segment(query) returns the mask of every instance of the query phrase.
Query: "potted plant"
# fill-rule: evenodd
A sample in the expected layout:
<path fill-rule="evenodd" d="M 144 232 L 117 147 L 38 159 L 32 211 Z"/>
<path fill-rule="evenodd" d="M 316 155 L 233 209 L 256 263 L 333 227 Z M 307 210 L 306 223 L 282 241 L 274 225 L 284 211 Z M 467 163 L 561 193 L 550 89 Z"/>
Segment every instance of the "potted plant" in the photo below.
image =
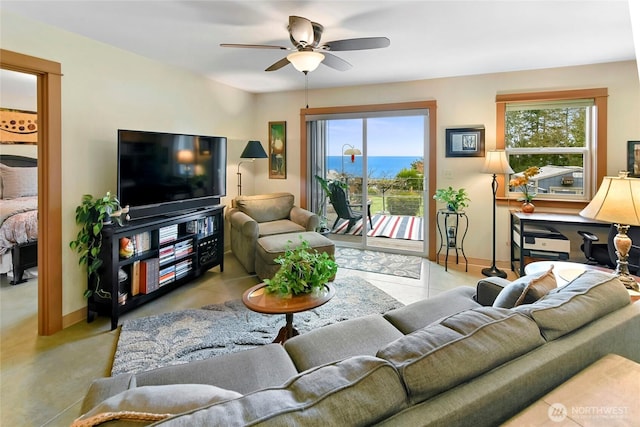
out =
<path fill-rule="evenodd" d="M 541 172 L 538 166 L 531 166 L 524 171 L 521 175 L 518 175 L 510 180 L 509 185 L 512 187 L 519 187 L 522 192 L 522 196 L 516 200 L 523 202 L 522 209 L 524 213 L 531 213 L 534 211 L 535 207 L 532 202 L 533 198 L 538 194 L 534 191 L 531 190 L 529 186 L 530 179 Z"/>
<path fill-rule="evenodd" d="M 125 212 L 120 207 L 119 201 L 115 195 L 107 192 L 105 196 L 94 199 L 93 195 L 85 194 L 82 198 L 81 204 L 76 209 L 76 214 L 75 219 L 77 224 L 82 225 L 75 239 L 69 243 L 70 248 L 79 254 L 79 265 L 86 265 L 88 275 L 90 279 L 93 277 L 94 288 L 85 290 L 85 297 L 90 297 L 95 291 L 100 296 L 106 298 L 110 298 L 110 293 L 100 290 L 99 286 L 100 278 L 97 272 L 102 264 L 102 260 L 99 257 L 102 244 L 102 231 L 104 224 L 110 223 L 114 217 L 120 226 L 122 224 L 120 215 Z"/>
<path fill-rule="evenodd" d="M 463 188 L 456 190 L 450 186 L 445 189 L 437 189 L 433 197 L 435 200 L 446 204 L 447 208 L 451 211 L 456 212 L 461 210 L 468 206 L 468 202 L 470 201 L 465 189 Z"/>
<path fill-rule="evenodd" d="M 280 268 L 272 278 L 264 280 L 268 292 L 275 292 L 284 295 L 297 295 L 309 293 L 323 289 L 324 285 L 336 274 L 338 265 L 331 256 L 325 252 L 321 253 L 310 247 L 309 243 L 301 237 L 301 241 L 300 245 L 294 248 L 288 247 L 284 254 L 275 259 L 276 263 L 280 264 Z M 289 240 L 289 244 L 293 243 Z"/>

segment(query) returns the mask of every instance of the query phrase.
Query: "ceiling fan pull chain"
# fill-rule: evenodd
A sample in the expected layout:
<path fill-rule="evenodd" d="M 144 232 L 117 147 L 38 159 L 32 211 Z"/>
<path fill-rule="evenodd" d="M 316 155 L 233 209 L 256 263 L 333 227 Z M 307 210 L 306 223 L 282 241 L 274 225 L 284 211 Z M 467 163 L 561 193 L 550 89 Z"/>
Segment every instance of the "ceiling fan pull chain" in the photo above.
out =
<path fill-rule="evenodd" d="M 305 99 L 306 109 L 310 108 L 309 107 L 308 102 L 308 72 L 304 72 L 305 78 Z"/>

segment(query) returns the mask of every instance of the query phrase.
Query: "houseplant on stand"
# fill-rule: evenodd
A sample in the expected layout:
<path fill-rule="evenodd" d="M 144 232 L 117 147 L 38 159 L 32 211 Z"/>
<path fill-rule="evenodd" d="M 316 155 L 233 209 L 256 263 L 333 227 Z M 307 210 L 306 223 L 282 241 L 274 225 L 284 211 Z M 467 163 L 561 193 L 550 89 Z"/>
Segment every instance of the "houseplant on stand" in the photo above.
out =
<path fill-rule="evenodd" d="M 436 201 L 440 202 L 445 203 L 448 210 L 453 212 L 457 212 L 467 207 L 470 200 L 464 188 L 456 190 L 450 186 L 445 189 L 437 189 L 433 197 Z"/>
<path fill-rule="evenodd" d="M 99 257 L 102 245 L 102 231 L 104 224 L 110 223 L 114 218 L 118 224 L 122 226 L 121 215 L 129 210 L 122 209 L 116 196 L 108 191 L 105 196 L 94 199 L 93 195 L 85 194 L 82 198 L 81 204 L 76 209 L 75 221 L 81 227 L 75 239 L 69 243 L 70 248 L 79 254 L 79 265 L 86 265 L 88 277 L 93 286 L 85 291 L 85 297 L 89 297 L 95 293 L 102 298 L 111 299 L 110 293 L 99 288 L 100 278 L 97 272 L 103 262 Z"/>
<path fill-rule="evenodd" d="M 532 202 L 533 198 L 538 194 L 536 192 L 529 188 L 529 184 L 530 178 L 538 174 L 540 170 L 537 166 L 533 166 L 526 169 L 522 174 L 517 176 L 509 181 L 509 185 L 512 187 L 519 187 L 522 192 L 522 196 L 516 200 L 523 202 L 522 209 L 523 213 L 534 213 L 535 206 Z"/>
<path fill-rule="evenodd" d="M 272 278 L 264 280 L 268 292 L 277 293 L 284 296 L 295 296 L 323 290 L 327 282 L 334 277 L 337 271 L 337 264 L 329 254 L 312 249 L 307 241 L 301 238 L 300 245 L 294 248 L 288 247 L 284 254 L 275 259 L 276 263 L 280 264 L 280 268 Z M 289 244 L 293 243 L 289 240 Z"/>

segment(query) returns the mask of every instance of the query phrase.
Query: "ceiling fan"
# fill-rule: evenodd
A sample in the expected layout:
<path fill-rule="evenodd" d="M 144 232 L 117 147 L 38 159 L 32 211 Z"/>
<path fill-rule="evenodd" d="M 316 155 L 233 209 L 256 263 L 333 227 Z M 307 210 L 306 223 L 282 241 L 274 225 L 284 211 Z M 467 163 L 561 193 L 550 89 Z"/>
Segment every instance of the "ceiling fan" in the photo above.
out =
<path fill-rule="evenodd" d="M 287 28 L 293 47 L 288 47 L 273 45 L 243 44 L 230 44 L 226 43 L 219 45 L 223 47 L 273 49 L 295 51 L 271 65 L 264 71 L 275 71 L 291 63 L 297 70 L 306 74 L 316 69 L 321 63 L 340 71 L 345 71 L 353 67 L 350 63 L 328 52 L 374 49 L 383 48 L 390 46 L 390 40 L 385 37 L 372 37 L 337 40 L 321 44 L 320 42 L 323 31 L 323 26 L 306 18 L 295 16 L 289 16 L 289 24 Z"/>

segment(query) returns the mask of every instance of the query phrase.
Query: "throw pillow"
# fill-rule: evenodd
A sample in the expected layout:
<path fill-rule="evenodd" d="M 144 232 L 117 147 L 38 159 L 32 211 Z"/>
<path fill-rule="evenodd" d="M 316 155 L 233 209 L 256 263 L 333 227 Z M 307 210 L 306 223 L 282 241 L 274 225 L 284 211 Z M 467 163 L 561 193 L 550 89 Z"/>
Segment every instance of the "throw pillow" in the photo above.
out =
<path fill-rule="evenodd" d="M 146 425 L 183 412 L 211 404 L 234 399 L 243 396 L 239 393 L 210 385 L 196 384 L 174 384 L 166 385 L 136 387 L 117 394 L 105 400 L 73 423 L 71 427 L 79 427 L 94 426 L 116 420 L 142 422 Z"/>
<path fill-rule="evenodd" d="M 525 298 L 529 293 L 536 301 L 548 293 L 553 289 L 557 287 L 557 283 L 553 271 L 554 266 L 552 264 L 549 270 L 541 276 L 532 280 L 527 286 L 514 305 L 517 306 L 523 304 Z"/>
<path fill-rule="evenodd" d="M 533 302 L 540 298 L 543 294 L 539 287 L 548 286 L 552 288 L 556 287 L 555 277 L 552 272 L 553 266 L 548 271 L 542 274 L 531 275 L 523 276 L 504 287 L 500 292 L 493 303 L 493 307 L 504 308 L 512 308 L 525 302 Z M 533 281 L 536 281 L 533 291 L 530 287 Z M 543 279 L 538 283 L 537 281 Z"/>

